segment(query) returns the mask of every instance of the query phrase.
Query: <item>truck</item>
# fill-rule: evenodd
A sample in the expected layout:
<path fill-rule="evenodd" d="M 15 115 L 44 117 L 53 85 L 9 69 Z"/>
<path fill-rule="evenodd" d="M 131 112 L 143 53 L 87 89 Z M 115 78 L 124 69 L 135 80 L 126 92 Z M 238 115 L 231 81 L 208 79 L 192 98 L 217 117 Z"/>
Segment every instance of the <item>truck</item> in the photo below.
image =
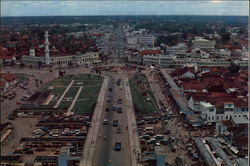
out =
<path fill-rule="evenodd" d="M 115 151 L 120 151 L 121 149 L 121 142 L 116 142 L 114 148 Z"/>

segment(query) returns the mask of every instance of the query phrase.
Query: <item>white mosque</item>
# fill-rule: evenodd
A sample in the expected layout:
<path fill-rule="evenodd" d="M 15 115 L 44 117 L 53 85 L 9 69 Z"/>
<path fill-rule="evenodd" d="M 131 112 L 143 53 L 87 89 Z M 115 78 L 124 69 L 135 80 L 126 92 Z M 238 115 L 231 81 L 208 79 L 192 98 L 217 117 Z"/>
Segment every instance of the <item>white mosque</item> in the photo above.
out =
<path fill-rule="evenodd" d="M 44 34 L 45 40 L 45 51 L 44 49 L 45 56 L 36 56 L 35 53 L 35 49 L 31 48 L 30 50 L 30 54 L 28 55 L 22 55 L 22 62 L 27 66 L 34 66 L 32 67 L 39 66 L 39 65 L 46 66 L 61 67 L 68 66 L 70 63 L 74 65 L 90 65 L 94 64 L 101 63 L 101 60 L 99 58 L 99 52 L 89 52 L 84 54 L 78 53 L 74 54 L 76 55 L 60 56 L 50 56 L 49 41 L 49 36 L 48 31 L 45 31 L 45 36 Z"/>

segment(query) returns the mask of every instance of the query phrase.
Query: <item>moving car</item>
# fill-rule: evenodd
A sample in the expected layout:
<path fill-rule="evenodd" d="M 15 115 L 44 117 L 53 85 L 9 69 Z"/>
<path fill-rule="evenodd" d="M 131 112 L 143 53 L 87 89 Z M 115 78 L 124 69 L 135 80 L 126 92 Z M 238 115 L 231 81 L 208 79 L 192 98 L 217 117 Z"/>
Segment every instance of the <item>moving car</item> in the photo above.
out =
<path fill-rule="evenodd" d="M 117 127 L 119 123 L 118 120 L 113 120 L 113 126 L 116 127 Z"/>
<path fill-rule="evenodd" d="M 120 134 L 121 132 L 122 134 L 122 130 L 120 126 L 119 126 L 116 131 L 116 133 Z"/>
<path fill-rule="evenodd" d="M 115 151 L 120 151 L 121 149 L 121 142 L 116 142 L 114 148 Z"/>
<path fill-rule="evenodd" d="M 112 107 L 112 111 L 116 111 L 117 107 L 118 106 L 114 105 Z"/>
<path fill-rule="evenodd" d="M 103 124 L 103 125 L 107 125 L 108 124 L 108 120 L 106 119 L 104 119 Z"/>
<path fill-rule="evenodd" d="M 118 104 L 122 104 L 122 99 L 120 97 L 117 102 Z"/>
<path fill-rule="evenodd" d="M 118 113 L 122 113 L 122 108 L 120 107 L 118 107 L 117 110 Z"/>

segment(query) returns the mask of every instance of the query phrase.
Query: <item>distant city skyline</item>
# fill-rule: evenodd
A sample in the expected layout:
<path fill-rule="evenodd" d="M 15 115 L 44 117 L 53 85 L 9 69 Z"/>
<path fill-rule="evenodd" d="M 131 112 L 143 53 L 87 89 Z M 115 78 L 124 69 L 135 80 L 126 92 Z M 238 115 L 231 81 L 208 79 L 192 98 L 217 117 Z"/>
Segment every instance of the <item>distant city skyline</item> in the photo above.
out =
<path fill-rule="evenodd" d="M 216 0 L 184 1 L 118 1 L 62 1 L 58 0 L 52 1 L 9 1 L 5 0 L 1 2 L 1 16 L 66 16 L 81 15 L 85 16 L 92 15 L 214 15 L 229 16 L 233 15 L 244 16 L 249 16 L 249 1 L 222 1 Z"/>

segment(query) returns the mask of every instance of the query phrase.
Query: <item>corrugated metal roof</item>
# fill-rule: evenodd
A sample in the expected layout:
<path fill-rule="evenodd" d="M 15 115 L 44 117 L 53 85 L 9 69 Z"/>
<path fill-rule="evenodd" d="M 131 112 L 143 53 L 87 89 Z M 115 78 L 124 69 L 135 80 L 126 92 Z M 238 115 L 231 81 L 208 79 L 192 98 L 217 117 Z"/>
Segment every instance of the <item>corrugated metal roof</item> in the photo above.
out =
<path fill-rule="evenodd" d="M 209 152 L 206 148 L 201 139 L 200 138 L 196 138 L 195 141 L 196 144 L 200 152 L 200 153 L 202 156 L 207 166 L 215 166 L 217 165 L 215 161 Z"/>

